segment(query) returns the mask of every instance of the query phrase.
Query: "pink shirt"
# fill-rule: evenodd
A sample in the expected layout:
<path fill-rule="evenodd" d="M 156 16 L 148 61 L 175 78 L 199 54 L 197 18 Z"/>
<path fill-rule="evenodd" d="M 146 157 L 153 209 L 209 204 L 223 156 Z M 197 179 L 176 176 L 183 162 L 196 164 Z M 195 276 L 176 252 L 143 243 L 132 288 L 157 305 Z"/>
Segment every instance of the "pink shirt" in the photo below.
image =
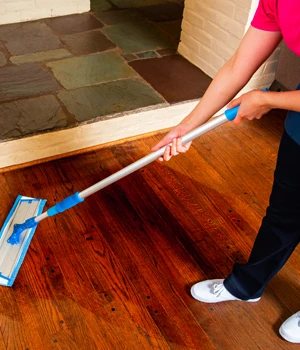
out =
<path fill-rule="evenodd" d="M 300 56 L 300 0 L 260 0 L 259 4 L 251 24 L 254 27 L 261 30 L 272 31 L 281 31 L 284 40 L 289 48 L 298 55 Z"/>

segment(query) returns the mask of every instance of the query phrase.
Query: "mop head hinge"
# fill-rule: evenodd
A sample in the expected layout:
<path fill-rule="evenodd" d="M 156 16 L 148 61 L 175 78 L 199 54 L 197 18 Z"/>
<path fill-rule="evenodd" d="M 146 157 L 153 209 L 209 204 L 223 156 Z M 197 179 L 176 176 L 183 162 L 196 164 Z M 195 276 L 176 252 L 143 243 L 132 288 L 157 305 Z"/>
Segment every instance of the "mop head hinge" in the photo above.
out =
<path fill-rule="evenodd" d="M 10 244 L 15 245 L 20 243 L 20 240 L 22 232 L 27 229 L 37 226 L 38 222 L 36 222 L 34 217 L 27 220 L 22 224 L 16 224 L 14 225 L 14 229 L 12 235 L 8 238 L 7 242 Z"/>

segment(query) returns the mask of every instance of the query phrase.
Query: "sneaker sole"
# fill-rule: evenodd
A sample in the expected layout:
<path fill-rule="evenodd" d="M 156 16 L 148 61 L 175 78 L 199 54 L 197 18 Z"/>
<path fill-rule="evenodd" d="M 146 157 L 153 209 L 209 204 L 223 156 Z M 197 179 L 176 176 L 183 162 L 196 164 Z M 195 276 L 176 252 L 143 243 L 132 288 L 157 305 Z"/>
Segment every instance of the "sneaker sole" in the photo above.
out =
<path fill-rule="evenodd" d="M 242 300 L 237 298 L 235 299 L 217 300 L 200 299 L 196 294 L 194 291 L 194 287 L 192 287 L 190 291 L 193 298 L 201 302 L 208 303 L 216 303 L 230 301 L 241 301 L 252 302 L 256 302 L 260 300 L 261 298 L 252 299 L 246 300 Z"/>
<path fill-rule="evenodd" d="M 279 332 L 283 339 L 284 339 L 289 342 L 294 343 L 300 343 L 300 339 L 298 337 L 298 339 L 290 337 L 287 333 L 286 334 L 282 327 L 280 327 Z"/>

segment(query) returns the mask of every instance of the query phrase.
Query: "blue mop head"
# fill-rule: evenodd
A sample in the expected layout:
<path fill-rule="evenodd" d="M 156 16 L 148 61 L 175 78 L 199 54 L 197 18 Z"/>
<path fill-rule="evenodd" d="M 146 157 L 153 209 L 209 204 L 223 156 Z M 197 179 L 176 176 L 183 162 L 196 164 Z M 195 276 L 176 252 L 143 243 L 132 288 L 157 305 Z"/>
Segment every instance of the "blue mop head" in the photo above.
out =
<path fill-rule="evenodd" d="M 12 235 L 8 238 L 7 242 L 10 244 L 15 245 L 20 243 L 20 237 L 23 231 L 30 228 L 37 226 L 38 222 L 35 221 L 35 217 L 33 217 L 28 219 L 22 224 L 16 224 L 14 225 L 14 229 Z"/>

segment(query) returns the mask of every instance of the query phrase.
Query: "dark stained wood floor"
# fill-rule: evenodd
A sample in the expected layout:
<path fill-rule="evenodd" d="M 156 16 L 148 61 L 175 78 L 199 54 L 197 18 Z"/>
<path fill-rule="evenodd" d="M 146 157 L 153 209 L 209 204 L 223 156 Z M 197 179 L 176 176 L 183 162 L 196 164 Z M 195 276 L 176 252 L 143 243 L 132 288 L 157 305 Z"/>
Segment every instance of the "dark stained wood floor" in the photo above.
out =
<path fill-rule="evenodd" d="M 283 126 L 283 114 L 275 111 L 259 121 L 244 122 L 239 128 L 229 123 L 196 140 L 189 152 L 163 164 L 155 162 L 90 197 L 83 203 L 65 213 L 43 221 L 38 227 L 13 288 L 0 287 L 0 349 L 73 349 L 137 349 L 206 349 L 230 350 L 241 349 L 296 349 L 300 346 L 287 343 L 278 336 L 278 328 L 284 320 L 299 309 L 300 286 L 299 279 L 299 247 L 284 268 L 271 282 L 259 303 L 231 302 L 216 304 L 203 304 L 194 300 L 189 293 L 190 287 L 199 280 L 226 277 L 235 261 L 244 262 L 247 258 L 268 202 L 279 141 Z M 149 153 L 151 148 L 162 136 L 158 135 L 31 167 L 0 174 L 0 197 L 1 205 L 0 220 L 2 224 L 18 194 L 46 198 L 49 206 L 78 190 L 82 190 Z"/>

